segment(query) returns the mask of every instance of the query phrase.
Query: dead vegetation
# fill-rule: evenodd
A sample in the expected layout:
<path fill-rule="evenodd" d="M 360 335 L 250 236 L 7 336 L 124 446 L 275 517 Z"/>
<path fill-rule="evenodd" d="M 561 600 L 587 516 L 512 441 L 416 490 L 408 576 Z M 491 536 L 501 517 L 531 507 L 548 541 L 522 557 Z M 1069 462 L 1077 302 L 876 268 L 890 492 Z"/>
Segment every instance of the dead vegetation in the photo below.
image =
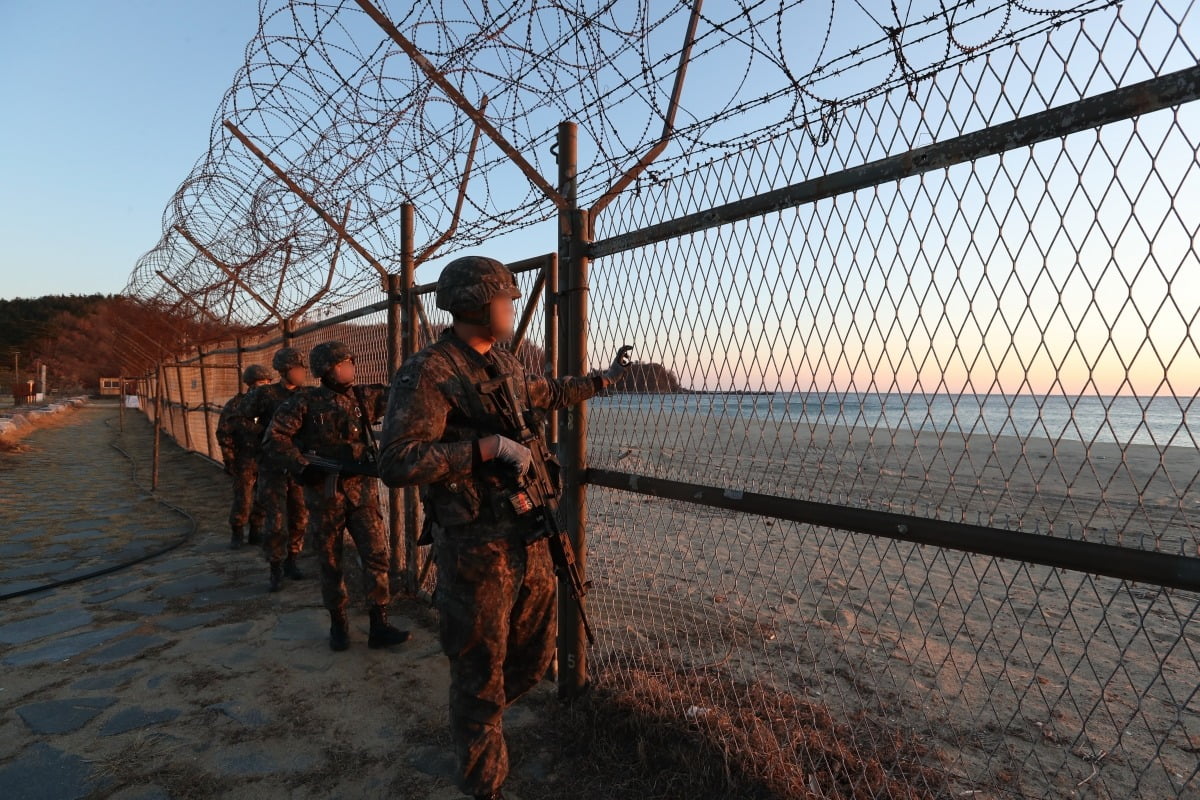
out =
<path fill-rule="evenodd" d="M 689 673 L 663 665 L 641 665 L 625 669 L 608 669 L 588 695 L 560 709 L 541 709 L 552 722 L 548 729 L 533 729 L 514 737 L 514 757 L 548 749 L 553 754 L 554 772 L 545 782 L 520 784 L 521 797 L 537 800 L 566 796 L 579 800 L 634 798 L 650 800 L 691 797 L 709 800 L 866 800 L 937 800 L 951 793 L 938 767 L 938 752 L 880 721 L 864 717 L 835 720 L 824 705 L 774 690 L 763 683 L 739 684 L 713 670 Z M 727 698 L 719 707 L 711 699 Z"/>

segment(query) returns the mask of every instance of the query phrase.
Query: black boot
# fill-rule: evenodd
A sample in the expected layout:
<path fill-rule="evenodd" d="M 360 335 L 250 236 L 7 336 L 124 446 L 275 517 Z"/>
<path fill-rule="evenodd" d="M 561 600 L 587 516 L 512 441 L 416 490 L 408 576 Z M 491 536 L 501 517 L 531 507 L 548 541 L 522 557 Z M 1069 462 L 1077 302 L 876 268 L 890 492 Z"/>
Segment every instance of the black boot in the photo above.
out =
<path fill-rule="evenodd" d="M 251 525 L 249 529 L 248 535 L 246 540 L 247 544 L 254 545 L 261 545 L 263 541 L 263 538 L 261 530 L 253 525 Z"/>
<path fill-rule="evenodd" d="M 388 623 L 387 610 L 385 606 L 377 605 L 371 608 L 369 613 L 370 621 L 370 626 L 368 642 L 369 647 L 375 649 L 403 643 L 409 639 L 410 633 L 396 628 Z"/>
<path fill-rule="evenodd" d="M 306 577 L 304 573 L 300 571 L 296 563 L 296 557 L 294 554 L 288 556 L 284 562 L 282 569 L 285 576 L 293 580 L 301 580 Z"/>
<path fill-rule="evenodd" d="M 484 795 L 475 795 L 476 800 L 504 800 L 502 792 L 498 790 L 492 793 Z"/>
<path fill-rule="evenodd" d="M 281 563 L 273 560 L 270 564 L 270 574 L 269 591 L 273 593 L 282 590 L 283 567 Z"/>
<path fill-rule="evenodd" d="M 331 623 L 330 632 L 330 648 L 335 651 L 343 651 L 348 649 L 349 645 L 349 640 L 348 621 L 344 612 L 330 612 Z"/>
<path fill-rule="evenodd" d="M 240 548 L 243 543 L 242 526 L 231 526 L 231 530 L 230 549 L 235 550 Z"/>

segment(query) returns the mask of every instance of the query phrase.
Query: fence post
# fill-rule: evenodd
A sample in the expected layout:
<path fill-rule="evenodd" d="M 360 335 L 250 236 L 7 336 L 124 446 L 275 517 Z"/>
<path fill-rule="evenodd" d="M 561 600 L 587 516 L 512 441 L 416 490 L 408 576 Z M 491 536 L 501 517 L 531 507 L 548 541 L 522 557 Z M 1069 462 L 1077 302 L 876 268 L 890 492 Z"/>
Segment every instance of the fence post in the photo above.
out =
<path fill-rule="evenodd" d="M 190 410 L 183 382 L 182 368 L 179 362 L 179 354 L 175 355 L 175 367 L 181 412 L 181 417 L 183 422 L 184 444 L 188 450 L 194 450 L 192 438 L 190 431 L 190 421 L 189 416 Z M 178 435 L 176 439 L 178 443 Z"/>
<path fill-rule="evenodd" d="M 401 275 L 388 274 L 384 287 L 387 295 L 387 331 L 386 346 L 387 380 L 389 384 L 402 359 L 401 331 L 403 326 L 401 317 L 403 300 Z M 388 488 L 389 577 L 393 593 L 402 585 L 407 586 L 404 576 L 404 557 L 405 553 L 402 503 L 403 491 L 396 488 Z M 402 221 L 410 206 L 405 203 L 402 207 Z M 402 261 L 404 258 L 404 238 L 402 233 Z"/>
<path fill-rule="evenodd" d="M 586 212 L 578 208 L 576 185 L 577 157 L 577 125 L 572 122 L 562 122 L 558 130 L 558 186 L 567 202 L 559 214 L 559 254 L 563 266 L 560 276 L 559 309 L 561 314 L 559 370 L 562 375 L 578 375 L 586 372 L 587 352 L 587 249 L 589 230 Z M 572 541 L 581 578 L 586 582 L 586 491 L 583 478 L 587 463 L 587 405 L 582 403 L 560 412 L 560 440 L 558 449 L 562 464 L 562 484 L 561 521 Z M 585 641 L 581 621 L 573 600 L 560 582 L 558 596 L 558 679 L 560 697 L 570 697 L 582 692 L 588 681 Z"/>
<path fill-rule="evenodd" d="M 557 253 L 551 255 L 545 267 L 544 312 L 545 330 L 544 334 L 545 360 L 542 371 L 546 376 L 553 378 L 558 376 L 559 356 L 558 338 L 559 334 L 558 304 L 559 280 L 559 257 Z M 551 414 L 547 420 L 546 429 L 547 442 L 553 447 L 557 448 L 559 424 L 558 414 Z"/>
<path fill-rule="evenodd" d="M 399 309 L 399 356 L 391 371 L 393 375 L 403 362 L 413 355 L 418 349 L 418 318 L 415 305 L 420 301 L 412 292 L 415 282 L 415 251 L 414 240 L 415 230 L 414 205 L 405 202 L 401 210 L 401 272 L 398 283 L 401 305 Z M 405 583 L 409 592 L 416 595 L 420 588 L 418 584 L 420 571 L 418 540 L 420 532 L 419 502 L 417 489 L 410 486 L 396 492 L 397 498 L 403 497 L 403 538 Z M 397 512 L 396 523 L 401 522 Z M 398 276 L 390 276 L 394 281 Z"/>
<path fill-rule="evenodd" d="M 162 391 L 165 380 L 165 373 L 161 361 L 157 367 L 157 372 L 155 382 L 155 420 L 152 463 L 152 490 L 157 490 L 158 482 L 160 455 L 160 443 L 162 424 Z"/>
<path fill-rule="evenodd" d="M 200 374 L 201 392 L 203 411 L 203 416 L 206 440 L 205 454 L 210 458 L 213 457 L 212 445 L 213 435 L 210 416 L 209 397 L 207 389 L 203 347 L 198 345 L 197 349 Z"/>

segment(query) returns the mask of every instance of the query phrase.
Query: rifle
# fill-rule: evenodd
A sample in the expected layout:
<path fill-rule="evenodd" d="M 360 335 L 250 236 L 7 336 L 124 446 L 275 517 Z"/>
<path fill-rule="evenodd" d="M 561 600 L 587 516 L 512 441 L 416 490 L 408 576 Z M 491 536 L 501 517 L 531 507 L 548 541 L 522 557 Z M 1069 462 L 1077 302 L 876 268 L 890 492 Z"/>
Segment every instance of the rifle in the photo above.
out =
<path fill-rule="evenodd" d="M 594 644 L 594 637 L 583 602 L 592 581 L 582 581 L 572 543 L 558 521 L 558 503 L 557 460 L 549 451 L 544 439 L 534 431 L 541 422 L 534 417 L 534 412 L 518 408 L 513 376 L 491 378 L 478 386 L 480 395 L 491 399 L 507 430 L 505 434 L 530 450 L 532 457 L 528 473 L 516 477 L 516 491 L 507 499 L 518 516 L 529 516 L 537 523 L 528 544 L 547 537 L 554 570 L 574 600 L 589 644 Z"/>
<path fill-rule="evenodd" d="M 378 466 L 377 462 L 373 460 L 363 462 L 349 461 L 342 461 L 323 457 L 311 452 L 302 454 L 309 464 L 326 472 L 325 483 L 325 496 L 329 498 L 333 497 L 336 491 L 336 481 L 342 475 L 359 475 L 379 478 Z"/>

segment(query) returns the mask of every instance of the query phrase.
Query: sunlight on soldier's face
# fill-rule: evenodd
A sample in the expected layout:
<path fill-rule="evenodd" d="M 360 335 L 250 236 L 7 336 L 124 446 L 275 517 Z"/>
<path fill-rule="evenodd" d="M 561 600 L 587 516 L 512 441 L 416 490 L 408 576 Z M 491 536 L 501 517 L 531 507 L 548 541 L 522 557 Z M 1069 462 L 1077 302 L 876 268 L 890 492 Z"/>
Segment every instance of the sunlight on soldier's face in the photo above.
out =
<path fill-rule="evenodd" d="M 355 379 L 355 365 L 353 359 L 347 359 L 340 362 L 333 367 L 331 372 L 334 382 L 345 384 L 353 383 Z"/>
<path fill-rule="evenodd" d="M 283 377 L 285 383 L 293 386 L 297 386 L 303 384 L 307 376 L 307 368 L 299 366 L 294 366 L 287 370 Z"/>
<path fill-rule="evenodd" d="M 506 339 L 511 338 L 514 330 L 514 321 L 516 317 L 516 301 L 505 297 L 498 297 L 492 300 L 490 311 L 492 323 L 492 336 L 502 342 Z"/>
<path fill-rule="evenodd" d="M 514 323 L 516 315 L 515 306 L 515 301 L 507 297 L 497 297 L 490 302 L 490 316 L 492 336 L 497 340 L 503 341 L 511 338 L 514 332 Z"/>

